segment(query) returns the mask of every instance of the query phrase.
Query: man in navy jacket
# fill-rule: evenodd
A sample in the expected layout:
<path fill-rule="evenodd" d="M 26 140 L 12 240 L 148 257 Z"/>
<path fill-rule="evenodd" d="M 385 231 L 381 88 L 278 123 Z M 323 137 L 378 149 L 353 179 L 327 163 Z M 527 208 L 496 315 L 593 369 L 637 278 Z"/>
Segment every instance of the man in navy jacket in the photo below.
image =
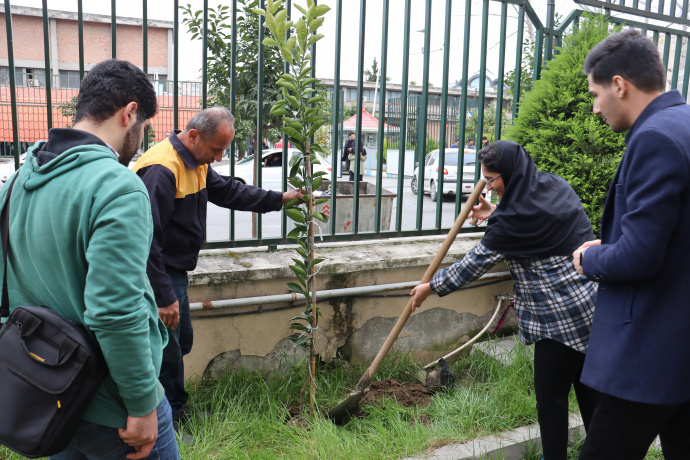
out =
<path fill-rule="evenodd" d="M 602 116 L 614 132 L 626 132 L 627 147 L 610 188 L 602 220 L 602 239 L 586 243 L 573 253 L 575 266 L 580 273 L 600 283 L 588 351 L 581 378 L 582 382 L 600 392 L 599 400 L 579 459 L 643 459 L 654 438 L 659 435 L 666 460 L 690 458 L 690 263 L 690 108 L 677 90 L 665 92 L 665 71 L 654 43 L 636 30 L 629 29 L 606 38 L 590 52 L 584 63 L 584 71 L 588 76 L 590 93 L 594 96 L 594 113 Z"/>

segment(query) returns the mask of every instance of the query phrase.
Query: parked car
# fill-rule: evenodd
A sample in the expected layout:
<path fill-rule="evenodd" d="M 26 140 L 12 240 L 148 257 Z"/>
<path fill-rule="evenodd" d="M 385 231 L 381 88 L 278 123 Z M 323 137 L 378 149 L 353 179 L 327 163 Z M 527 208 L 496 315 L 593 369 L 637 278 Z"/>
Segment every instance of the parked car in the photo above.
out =
<path fill-rule="evenodd" d="M 439 191 L 438 182 L 438 171 L 440 151 L 438 149 L 431 152 L 426 156 L 424 164 L 424 176 L 423 193 L 430 193 L 430 197 L 433 202 L 437 201 Z M 459 148 L 447 148 L 445 151 L 445 158 L 443 176 L 442 194 L 455 194 L 457 189 L 457 169 L 459 158 Z M 476 150 L 464 148 L 463 173 L 462 182 L 460 188 L 462 194 L 470 194 L 474 188 L 474 183 L 476 160 Z M 418 190 L 419 174 L 419 165 L 416 163 L 411 186 L 412 191 L 416 194 Z"/>
<path fill-rule="evenodd" d="M 3 185 L 7 180 L 15 171 L 14 158 L 10 157 L 3 161 L 0 165 L 0 181 Z M 23 165 L 27 154 L 25 153 L 20 155 L 20 167 Z"/>
<path fill-rule="evenodd" d="M 267 149 L 262 151 L 262 188 L 270 190 L 281 191 L 282 189 L 283 170 L 282 165 L 282 149 L 277 149 Z M 252 155 L 237 162 L 235 166 L 234 177 L 237 180 L 245 184 L 254 185 L 254 156 Z M 318 154 L 316 156 L 320 164 L 314 164 L 314 172 L 320 171 L 331 172 L 331 165 L 322 157 Z M 229 176 L 229 164 L 214 166 L 215 171 L 222 175 Z M 301 155 L 300 151 L 296 149 L 289 149 L 288 153 L 293 157 Z"/>

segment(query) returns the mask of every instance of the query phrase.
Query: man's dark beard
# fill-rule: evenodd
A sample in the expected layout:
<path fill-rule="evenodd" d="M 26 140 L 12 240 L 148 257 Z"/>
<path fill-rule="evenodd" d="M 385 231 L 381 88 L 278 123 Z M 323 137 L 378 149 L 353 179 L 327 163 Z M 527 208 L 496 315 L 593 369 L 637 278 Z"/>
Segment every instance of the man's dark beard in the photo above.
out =
<path fill-rule="evenodd" d="M 122 149 L 119 153 L 119 157 L 118 161 L 125 166 L 128 166 L 134 156 L 137 152 L 140 146 L 142 141 L 139 137 L 140 128 L 143 121 L 134 124 L 126 133 Z"/>

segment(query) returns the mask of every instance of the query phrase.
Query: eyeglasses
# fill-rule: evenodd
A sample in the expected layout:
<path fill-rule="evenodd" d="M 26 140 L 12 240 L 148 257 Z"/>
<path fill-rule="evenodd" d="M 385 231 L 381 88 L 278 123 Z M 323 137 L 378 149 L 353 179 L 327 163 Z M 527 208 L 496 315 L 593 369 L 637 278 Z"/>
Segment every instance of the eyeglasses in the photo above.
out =
<path fill-rule="evenodd" d="M 486 179 L 487 184 L 492 184 L 497 178 L 501 177 L 502 174 L 499 174 L 490 179 Z"/>

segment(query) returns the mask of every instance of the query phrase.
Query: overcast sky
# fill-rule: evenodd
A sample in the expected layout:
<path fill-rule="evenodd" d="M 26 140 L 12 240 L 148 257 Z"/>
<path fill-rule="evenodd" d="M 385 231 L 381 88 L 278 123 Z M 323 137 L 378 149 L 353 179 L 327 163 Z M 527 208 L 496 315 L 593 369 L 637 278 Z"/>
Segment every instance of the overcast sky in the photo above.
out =
<path fill-rule="evenodd" d="M 356 0 L 343 0 L 343 26 L 341 56 L 341 80 L 356 80 L 359 44 L 360 2 Z M 393 83 L 402 83 L 404 0 L 390 0 L 389 34 L 388 41 L 388 73 Z M 445 0 L 433 0 L 432 11 L 430 74 L 430 82 L 436 86 L 441 86 L 443 77 L 443 44 L 445 21 Z M 327 15 L 321 31 L 326 37 L 318 43 L 317 56 L 317 77 L 333 79 L 335 63 L 335 26 L 336 16 L 334 0 L 323 0 L 318 3 L 327 4 L 333 8 Z M 425 1 L 414 0 L 412 4 L 409 79 L 421 84 L 423 77 L 423 53 L 424 33 L 416 32 L 424 29 Z M 365 37 L 365 69 L 370 67 L 375 56 L 380 63 L 381 48 L 382 0 L 368 0 L 366 10 Z M 452 5 L 452 18 L 449 75 L 450 84 L 461 78 L 465 0 L 453 0 Z M 199 79 L 201 64 L 201 41 L 191 41 L 185 25 L 180 25 L 180 55 L 179 80 Z M 490 6 L 487 69 L 493 75 L 498 74 L 499 50 L 500 3 L 491 1 Z M 476 73 L 480 66 L 480 51 L 482 0 L 472 0 L 472 18 L 469 75 Z M 507 72 L 515 66 L 517 18 L 517 9 L 511 4 L 508 8 L 508 27 L 505 64 Z M 173 20 L 173 2 L 169 0 L 148 0 L 148 19 Z M 117 0 L 117 16 L 142 18 L 142 0 Z M 111 14 L 109 1 L 83 1 L 84 13 Z M 77 11 L 77 0 L 48 0 L 48 8 L 69 11 Z M 579 6 L 571 0 L 555 0 L 556 12 L 564 17 Z M 532 5 L 540 20 L 545 23 L 547 0 L 532 0 Z M 12 5 L 42 7 L 42 0 L 11 0 Z M 203 0 L 179 1 L 180 6 L 189 3 L 196 9 L 203 9 Z M 232 4 L 229 0 L 209 0 L 209 6 L 213 7 L 219 4 Z M 307 0 L 294 0 L 296 4 L 305 5 Z"/>

